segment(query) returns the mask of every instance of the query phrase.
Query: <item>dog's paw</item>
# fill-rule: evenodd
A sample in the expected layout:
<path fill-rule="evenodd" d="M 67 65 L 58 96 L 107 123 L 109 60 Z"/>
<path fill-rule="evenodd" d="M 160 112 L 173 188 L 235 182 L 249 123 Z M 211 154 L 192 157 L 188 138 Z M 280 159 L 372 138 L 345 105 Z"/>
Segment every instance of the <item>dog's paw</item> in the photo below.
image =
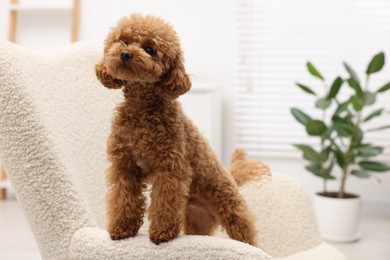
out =
<path fill-rule="evenodd" d="M 180 229 L 175 228 L 171 228 L 169 229 L 150 229 L 149 231 L 149 235 L 150 241 L 157 245 L 164 242 L 167 242 L 175 238 L 179 235 L 180 231 Z"/>
<path fill-rule="evenodd" d="M 127 238 L 136 236 L 138 232 L 138 230 L 132 229 L 127 229 L 115 228 L 111 230 L 110 229 L 109 234 L 112 240 L 118 240 Z"/>

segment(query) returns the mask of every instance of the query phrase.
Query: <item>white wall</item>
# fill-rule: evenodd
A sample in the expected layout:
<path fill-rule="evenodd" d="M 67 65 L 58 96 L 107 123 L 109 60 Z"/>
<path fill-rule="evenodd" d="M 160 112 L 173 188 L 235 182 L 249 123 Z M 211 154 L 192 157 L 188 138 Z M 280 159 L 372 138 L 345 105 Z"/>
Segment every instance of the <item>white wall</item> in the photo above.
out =
<path fill-rule="evenodd" d="M 237 27 L 236 12 L 237 0 L 195 0 L 191 1 L 175 0 L 109 0 L 81 0 L 80 40 L 95 39 L 102 40 L 111 26 L 122 16 L 135 12 L 149 13 L 161 16 L 174 25 L 181 39 L 186 59 L 187 72 L 191 74 L 195 81 L 216 83 L 222 87 L 224 110 L 223 123 L 223 158 L 225 163 L 229 161 L 229 156 L 234 148 L 234 128 L 233 115 L 235 74 L 238 54 L 237 49 Z M 51 12 L 35 11 L 24 12 L 20 15 L 20 21 L 17 35 L 19 44 L 34 49 L 41 49 L 66 44 L 70 36 L 70 13 L 62 11 Z M 382 174 L 377 178 L 383 181 L 380 185 L 375 179 L 363 180 L 352 178 L 346 186 L 349 191 L 361 194 L 364 200 L 380 207 L 386 207 L 390 212 L 390 174 Z M 296 178 L 305 185 L 308 191 L 314 192 L 322 188 L 322 181 L 304 170 L 302 160 L 262 158 L 269 165 L 273 171 L 287 174 Z M 5 39 L 7 34 L 7 22 L 6 1 L 0 1 L 0 38 Z M 336 187 L 335 183 L 330 183 L 330 187 Z"/>

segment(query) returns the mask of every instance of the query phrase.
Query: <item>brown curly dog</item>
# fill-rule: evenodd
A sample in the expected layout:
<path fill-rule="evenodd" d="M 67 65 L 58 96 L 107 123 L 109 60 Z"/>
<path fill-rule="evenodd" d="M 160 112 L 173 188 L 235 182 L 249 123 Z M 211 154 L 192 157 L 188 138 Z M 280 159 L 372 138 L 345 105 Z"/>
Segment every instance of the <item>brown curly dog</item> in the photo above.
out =
<path fill-rule="evenodd" d="M 204 230 L 196 229 L 196 223 L 185 223 L 186 216 L 193 214 L 188 204 L 199 203 L 189 198 L 199 198 L 202 203 L 208 203 L 201 208 L 212 210 L 231 238 L 254 245 L 255 231 L 245 202 L 239 194 L 233 177 L 226 171 L 196 127 L 184 114 L 176 98 L 190 90 L 191 83 L 183 64 L 183 56 L 177 34 L 169 24 L 156 17 L 136 14 L 122 19 L 111 30 L 106 38 L 103 59 L 95 66 L 97 77 L 106 88 L 123 89 L 124 100 L 116 109 L 108 142 L 107 152 L 110 163 L 107 179 L 109 187 L 107 198 L 108 230 L 112 239 L 122 239 L 136 235 L 143 222 L 143 217 L 146 209 L 144 191 L 147 183 L 152 183 L 151 202 L 147 213 L 150 221 L 149 236 L 151 241 L 157 244 L 171 240 L 179 235 L 182 228 L 189 234 L 202 234 Z"/>

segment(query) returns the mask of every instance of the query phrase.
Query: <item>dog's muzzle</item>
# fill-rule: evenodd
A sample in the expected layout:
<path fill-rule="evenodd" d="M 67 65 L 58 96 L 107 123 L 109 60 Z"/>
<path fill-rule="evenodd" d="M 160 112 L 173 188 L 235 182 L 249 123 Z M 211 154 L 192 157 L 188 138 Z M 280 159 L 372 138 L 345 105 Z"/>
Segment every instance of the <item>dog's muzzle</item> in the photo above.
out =
<path fill-rule="evenodd" d="M 132 54 L 130 52 L 126 51 L 122 51 L 120 55 L 120 57 L 122 61 L 123 62 L 125 63 L 132 59 Z"/>

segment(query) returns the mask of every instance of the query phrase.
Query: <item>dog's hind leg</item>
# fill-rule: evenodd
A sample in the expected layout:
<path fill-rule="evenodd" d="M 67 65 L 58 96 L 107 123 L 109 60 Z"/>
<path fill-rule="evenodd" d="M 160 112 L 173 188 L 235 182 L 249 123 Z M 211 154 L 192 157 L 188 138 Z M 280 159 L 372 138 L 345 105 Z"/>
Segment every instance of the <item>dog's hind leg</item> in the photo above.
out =
<path fill-rule="evenodd" d="M 253 245 L 257 244 L 255 240 L 256 234 L 253 218 L 248 209 L 244 200 L 240 195 L 233 179 L 229 174 L 222 172 L 214 172 L 209 174 L 217 179 L 211 178 L 202 182 L 202 194 L 211 204 L 214 212 L 218 215 L 218 219 L 230 238 Z"/>
<path fill-rule="evenodd" d="M 212 207 L 208 201 L 204 199 L 201 195 L 196 195 L 192 194 L 189 198 L 185 213 L 184 233 L 188 235 L 212 235 L 216 228 L 219 223 L 218 222 L 217 215 L 213 212 Z"/>

